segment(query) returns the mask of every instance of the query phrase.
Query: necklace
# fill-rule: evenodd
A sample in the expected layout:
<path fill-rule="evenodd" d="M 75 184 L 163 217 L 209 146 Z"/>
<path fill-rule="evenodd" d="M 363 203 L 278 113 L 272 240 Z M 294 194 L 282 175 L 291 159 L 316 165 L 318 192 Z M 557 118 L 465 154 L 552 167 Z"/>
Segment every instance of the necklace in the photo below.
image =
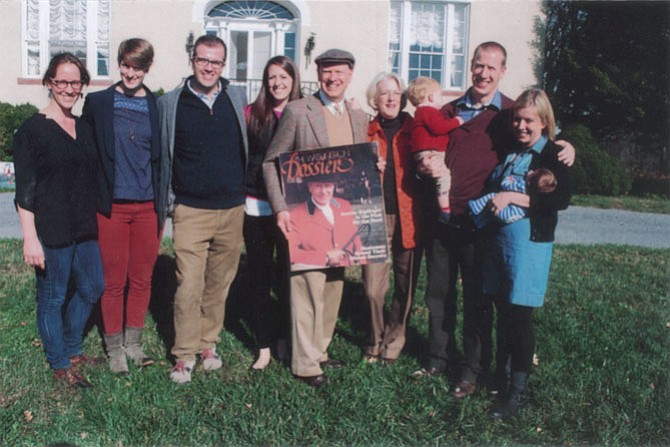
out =
<path fill-rule="evenodd" d="M 129 133 L 129 139 L 134 142 L 135 138 L 135 130 L 137 126 L 137 122 L 132 122 L 127 118 L 125 119 L 129 128 L 130 128 Z M 131 126 L 132 123 L 132 128 Z"/>
<path fill-rule="evenodd" d="M 114 100 L 115 120 L 118 120 L 119 127 L 118 132 L 120 138 L 128 138 L 131 142 L 135 142 L 136 138 L 143 139 L 143 133 L 144 125 L 148 122 L 149 116 L 148 103 L 146 97 L 139 96 L 129 96 L 117 91 Z"/>

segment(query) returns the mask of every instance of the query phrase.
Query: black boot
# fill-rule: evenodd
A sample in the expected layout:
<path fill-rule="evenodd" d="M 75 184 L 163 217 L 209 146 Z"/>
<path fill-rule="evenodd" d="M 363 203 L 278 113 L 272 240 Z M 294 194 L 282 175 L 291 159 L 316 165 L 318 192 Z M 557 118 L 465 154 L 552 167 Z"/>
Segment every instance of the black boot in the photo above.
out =
<path fill-rule="evenodd" d="M 491 387 L 490 393 L 499 396 L 506 396 L 509 390 L 511 377 L 511 362 L 509 357 L 507 357 L 507 361 L 500 365 L 497 364 L 496 369 L 494 373 L 493 383 Z M 499 358 L 496 362 L 500 362 Z"/>
<path fill-rule="evenodd" d="M 525 404 L 527 399 L 527 387 L 529 375 L 527 373 L 517 372 L 512 372 L 511 381 L 509 391 L 506 395 L 502 395 L 498 400 L 492 411 L 490 413 L 490 417 L 496 420 L 504 420 L 516 416 Z"/>

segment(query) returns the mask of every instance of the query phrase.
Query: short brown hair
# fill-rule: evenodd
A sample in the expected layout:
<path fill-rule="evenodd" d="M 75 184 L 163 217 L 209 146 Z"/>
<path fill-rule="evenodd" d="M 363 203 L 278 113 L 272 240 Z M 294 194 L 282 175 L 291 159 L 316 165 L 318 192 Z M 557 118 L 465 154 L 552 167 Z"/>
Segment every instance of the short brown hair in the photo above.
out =
<path fill-rule="evenodd" d="M 225 62 L 227 58 L 227 47 L 225 43 L 222 39 L 215 35 L 211 34 L 206 34 L 199 37 L 195 42 L 193 48 L 191 57 L 194 58 L 196 57 L 196 52 L 198 47 L 202 45 L 209 47 L 222 46 L 224 49 L 224 56 L 223 61 Z"/>
<path fill-rule="evenodd" d="M 531 192 L 542 193 L 550 193 L 556 190 L 558 183 L 554 173 L 548 169 L 544 168 L 540 168 L 529 172 L 528 181 L 528 188 Z"/>
<path fill-rule="evenodd" d="M 422 103 L 430 93 L 441 89 L 440 84 L 434 79 L 427 77 L 417 77 L 409 83 L 407 90 L 407 96 L 409 100 L 415 107 Z"/>
<path fill-rule="evenodd" d="M 503 57 L 502 62 L 502 67 L 506 67 L 507 54 L 506 50 L 500 43 L 493 41 L 488 41 L 478 45 L 474 51 L 473 56 L 472 63 L 477 59 L 479 52 L 483 50 L 494 49 L 498 50 L 502 53 Z"/>
<path fill-rule="evenodd" d="M 68 63 L 74 64 L 78 69 L 80 73 L 80 80 L 83 85 L 88 85 L 90 81 L 90 76 L 87 69 L 80 59 L 73 54 L 68 52 L 62 52 L 64 53 L 59 53 L 53 56 L 49 63 L 42 80 L 42 85 L 46 86 L 56 75 L 57 70 L 60 65 Z"/>
<path fill-rule="evenodd" d="M 132 66 L 140 69 L 147 72 L 153 63 L 154 51 L 152 44 L 146 40 L 141 38 L 132 38 L 122 41 L 120 45 L 119 44 L 117 61 L 119 65 L 124 62 Z"/>

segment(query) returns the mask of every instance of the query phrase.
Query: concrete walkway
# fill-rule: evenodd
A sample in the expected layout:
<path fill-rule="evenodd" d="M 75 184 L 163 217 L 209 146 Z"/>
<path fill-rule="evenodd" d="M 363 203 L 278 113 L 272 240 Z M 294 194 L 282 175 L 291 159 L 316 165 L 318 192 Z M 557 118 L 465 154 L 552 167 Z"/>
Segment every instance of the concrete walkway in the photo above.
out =
<path fill-rule="evenodd" d="M 670 215 L 654 214 L 615 210 L 605 210 L 574 206 L 559 214 L 559 223 L 556 235 L 556 244 L 607 244 L 628 245 L 655 248 L 670 248 Z M 21 233 L 19 220 L 13 204 L 14 193 L 1 193 L 0 198 L 0 238 L 21 238 Z M 165 231 L 165 237 L 171 237 L 171 224 L 168 220 Z"/>

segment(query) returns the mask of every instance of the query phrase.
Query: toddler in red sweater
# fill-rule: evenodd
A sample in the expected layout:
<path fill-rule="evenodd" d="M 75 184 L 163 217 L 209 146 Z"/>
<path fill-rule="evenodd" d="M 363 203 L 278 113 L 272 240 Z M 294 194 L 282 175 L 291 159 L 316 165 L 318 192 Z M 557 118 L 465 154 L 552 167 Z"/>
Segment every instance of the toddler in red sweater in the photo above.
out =
<path fill-rule="evenodd" d="M 453 118 L 444 117 L 440 109 L 448 102 L 446 95 L 442 92 L 440 84 L 432 78 L 424 77 L 418 77 L 408 84 L 407 95 L 409 100 L 416 108 L 411 131 L 411 149 L 414 159 L 419 165 L 427 162 L 430 158 L 439 157 L 444 161 L 445 154 L 449 140 L 448 133 L 462 124 L 463 120 L 459 117 Z M 450 217 L 449 194 L 451 182 L 450 170 L 442 162 L 443 169 L 434 178 L 438 204 L 440 208 L 440 221 L 447 223 Z"/>

